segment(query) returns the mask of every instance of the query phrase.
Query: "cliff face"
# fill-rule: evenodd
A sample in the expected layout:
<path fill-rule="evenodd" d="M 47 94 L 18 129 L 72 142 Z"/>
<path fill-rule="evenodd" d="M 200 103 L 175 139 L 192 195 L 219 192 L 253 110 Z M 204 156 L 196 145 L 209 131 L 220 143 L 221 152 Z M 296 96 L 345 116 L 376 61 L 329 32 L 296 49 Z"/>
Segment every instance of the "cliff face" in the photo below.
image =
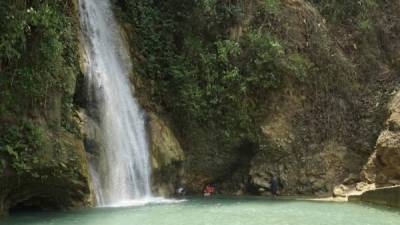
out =
<path fill-rule="evenodd" d="M 0 17 L 4 19 L 0 24 L 0 103 L 0 214 L 5 214 L 10 210 L 24 208 L 51 209 L 59 209 L 90 205 L 89 178 L 85 152 L 79 126 L 79 121 L 75 114 L 74 101 L 76 79 L 79 73 L 79 67 L 77 51 L 78 47 L 76 35 L 78 24 L 77 15 L 72 1 L 62 2 L 43 3 L 36 1 L 0 1 Z"/>
<path fill-rule="evenodd" d="M 377 39 L 386 39 L 385 35 L 393 36 L 393 31 L 387 33 L 379 28 L 372 28 L 365 32 L 356 27 L 356 18 L 346 18 L 351 24 L 336 24 L 331 22 L 318 11 L 319 5 L 300 1 L 285 1 L 284 5 L 282 27 L 292 43 L 307 54 L 320 71 L 312 77 L 314 84 L 310 85 L 311 81 L 306 81 L 304 85 L 292 84 L 281 92 L 272 103 L 272 109 L 264 122 L 260 124 L 262 129 L 262 140 L 266 143 L 259 153 L 253 158 L 250 174 L 254 184 L 264 188 L 271 174 L 277 174 L 281 179 L 284 194 L 330 194 L 334 186 L 342 183 L 351 184 L 360 180 L 359 174 L 368 157 L 371 153 L 385 117 L 385 106 L 396 85 L 398 67 L 391 64 L 398 58 L 398 54 L 383 58 L 386 41 Z M 381 10 L 388 6 L 384 4 L 368 12 L 372 14 L 381 14 Z M 389 46 L 394 42 L 388 42 Z"/>
<path fill-rule="evenodd" d="M 277 174 L 281 179 L 284 192 L 292 194 L 316 194 L 331 193 L 334 186 L 343 183 L 349 185 L 361 181 L 360 172 L 368 157 L 373 151 L 376 140 L 387 116 L 386 108 L 389 104 L 391 117 L 395 117 L 396 106 L 395 100 L 389 101 L 398 85 L 398 64 L 399 54 L 385 49 L 398 49 L 399 42 L 391 38 L 399 35 L 396 20 L 389 22 L 388 18 L 395 18 L 397 13 L 388 8 L 399 8 L 398 2 L 379 2 L 367 13 L 378 16 L 375 22 L 370 20 L 372 28 L 356 28 L 357 18 L 346 18 L 347 22 L 335 24 L 317 10 L 322 3 L 312 4 L 300 1 L 285 1 L 287 21 L 282 21 L 289 29 L 287 33 L 295 37 L 301 37 L 303 33 L 308 35 L 308 40 L 295 39 L 297 47 L 308 46 L 303 49 L 320 70 L 314 79 L 319 80 L 314 86 L 297 85 L 287 88 L 273 105 L 274 108 L 261 125 L 266 147 L 254 157 L 250 173 L 256 185 L 261 186 L 267 182 L 270 173 Z M 394 185 L 397 169 L 392 166 L 396 157 L 396 148 L 393 144 L 386 150 L 387 143 L 396 143 L 396 137 L 383 131 L 377 141 L 377 155 L 384 160 L 384 166 L 376 169 L 377 173 L 386 174 L 385 181 L 375 181 L 383 185 Z M 391 160 L 385 162 L 382 152 Z M 324 52 L 324 45 L 328 45 L 328 51 Z M 302 23 L 307 30 L 301 31 Z"/>
<path fill-rule="evenodd" d="M 319 1 L 287 0 L 281 1 L 221 1 L 211 2 L 201 1 L 178 4 L 173 0 L 154 3 L 139 1 L 120 0 L 116 1 L 116 8 L 131 45 L 136 68 L 134 81 L 140 99 L 147 110 L 167 118 L 171 129 L 184 153 L 182 184 L 194 192 L 199 192 L 205 183 L 212 182 L 217 184 L 222 193 L 262 193 L 268 189 L 271 174 L 278 176 L 282 185 L 281 192 L 285 194 L 307 194 L 330 195 L 337 184 L 355 184 L 363 179 L 360 173 L 374 150 L 376 141 L 384 125 L 387 115 L 386 108 L 398 84 L 399 62 L 399 3 L 395 1 L 362 1 L 358 3 Z M 383 138 L 392 143 L 397 139 L 384 131 L 378 141 L 377 149 L 384 148 L 379 144 Z M 385 173 L 393 180 L 395 168 L 382 156 L 385 164 L 391 172 Z M 385 152 L 392 157 L 394 153 L 385 147 Z"/>

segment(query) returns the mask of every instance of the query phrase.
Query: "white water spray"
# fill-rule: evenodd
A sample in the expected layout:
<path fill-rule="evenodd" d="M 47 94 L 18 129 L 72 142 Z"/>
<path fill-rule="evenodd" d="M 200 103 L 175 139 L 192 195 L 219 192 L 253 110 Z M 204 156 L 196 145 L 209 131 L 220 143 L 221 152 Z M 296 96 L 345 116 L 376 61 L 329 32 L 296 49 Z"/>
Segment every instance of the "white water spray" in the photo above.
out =
<path fill-rule="evenodd" d="M 88 89 L 88 99 L 91 108 L 93 120 L 100 131 L 93 139 L 97 139 L 101 146 L 96 151 L 95 157 L 90 160 L 91 170 L 98 206 L 106 206 L 125 205 L 129 202 L 136 201 L 142 201 L 151 197 L 150 182 L 150 166 L 145 124 L 145 115 L 134 98 L 128 77 L 131 66 L 130 57 L 123 45 L 118 26 L 114 17 L 109 0 L 80 0 L 80 11 L 81 25 L 85 39 L 84 43 L 88 62 L 86 74 Z"/>

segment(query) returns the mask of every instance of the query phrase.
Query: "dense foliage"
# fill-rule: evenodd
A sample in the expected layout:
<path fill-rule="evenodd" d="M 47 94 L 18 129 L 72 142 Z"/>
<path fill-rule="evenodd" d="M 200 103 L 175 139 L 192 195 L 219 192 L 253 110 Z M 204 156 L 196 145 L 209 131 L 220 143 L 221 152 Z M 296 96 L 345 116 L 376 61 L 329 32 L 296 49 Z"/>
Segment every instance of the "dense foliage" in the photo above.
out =
<path fill-rule="evenodd" d="M 339 23 L 351 25 L 358 22 L 360 26 L 365 26 L 370 25 L 372 17 L 370 19 L 371 14 L 371 10 L 377 7 L 379 0 L 357 0 L 353 1 L 339 0 L 309 0 L 317 6 L 319 10 L 326 18 L 335 23 Z"/>
<path fill-rule="evenodd" d="M 75 40 L 75 35 L 72 30 L 70 18 L 63 13 L 67 5 L 61 1 L 49 1 L 52 3 L 38 3 L 34 4 L 22 3 L 18 4 L 13 1 L 2 1 L 0 4 L 0 17 L 6 19 L 0 25 L 0 63 L 2 97 L 2 112 L 4 112 L 4 106 L 16 110 L 25 110 L 25 107 L 33 107 L 39 105 L 46 108 L 46 102 L 53 92 L 60 89 L 66 88 L 67 78 L 73 71 L 72 65 L 76 59 L 74 50 Z M 18 109 L 13 103 L 17 99 L 23 99 L 25 104 Z"/>
<path fill-rule="evenodd" d="M 17 172 L 29 170 L 30 166 L 24 161 L 28 160 L 32 164 L 38 163 L 38 159 L 29 157 L 32 153 L 49 147 L 48 129 L 57 130 L 61 125 L 66 129 L 73 130 L 73 125 L 71 114 L 75 77 L 78 71 L 76 38 L 71 15 L 71 2 L 62 0 L 50 1 L 1 0 L 0 6 L 0 50 L 0 155 L 4 157 Z M 0 159 L 0 172 L 5 165 L 5 160 Z"/>
<path fill-rule="evenodd" d="M 138 73 L 153 86 L 152 94 L 156 102 L 160 102 L 164 107 L 186 123 L 199 123 L 206 126 L 227 128 L 224 133 L 228 138 L 230 130 L 244 134 L 253 132 L 252 123 L 260 105 L 267 100 L 268 93 L 275 90 L 281 86 L 285 76 L 293 76 L 298 79 L 304 78 L 310 66 L 308 60 L 297 54 L 291 54 L 285 50 L 285 44 L 267 30 L 256 27 L 252 27 L 244 32 L 239 31 L 246 20 L 245 15 L 246 5 L 241 1 L 175 1 L 137 1 L 123 0 L 117 2 L 122 15 L 122 20 L 135 25 L 135 39 L 133 44 L 140 53 L 139 62 L 143 70 Z M 274 0 L 260 2 L 258 13 L 261 17 L 271 16 L 279 11 L 280 3 Z"/>

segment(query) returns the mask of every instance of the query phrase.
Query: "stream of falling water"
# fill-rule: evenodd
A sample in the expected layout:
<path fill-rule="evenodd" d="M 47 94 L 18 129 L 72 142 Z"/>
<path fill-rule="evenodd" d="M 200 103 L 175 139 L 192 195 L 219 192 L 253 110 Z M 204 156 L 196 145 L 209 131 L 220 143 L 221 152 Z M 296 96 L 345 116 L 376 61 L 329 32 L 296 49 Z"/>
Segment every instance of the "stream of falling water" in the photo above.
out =
<path fill-rule="evenodd" d="M 82 31 L 84 35 L 84 44 L 87 57 L 87 69 L 86 74 L 89 105 L 88 109 L 99 131 L 90 138 L 95 139 L 100 143 L 95 155 L 90 161 L 91 173 L 98 206 L 112 206 L 125 205 L 131 202 L 141 202 L 151 198 L 150 181 L 151 173 L 145 124 L 145 114 L 136 101 L 133 95 L 128 77 L 131 66 L 128 51 L 123 47 L 123 43 L 116 20 L 115 20 L 109 0 L 79 0 L 81 24 Z M 88 132 L 89 137 L 92 132 Z"/>

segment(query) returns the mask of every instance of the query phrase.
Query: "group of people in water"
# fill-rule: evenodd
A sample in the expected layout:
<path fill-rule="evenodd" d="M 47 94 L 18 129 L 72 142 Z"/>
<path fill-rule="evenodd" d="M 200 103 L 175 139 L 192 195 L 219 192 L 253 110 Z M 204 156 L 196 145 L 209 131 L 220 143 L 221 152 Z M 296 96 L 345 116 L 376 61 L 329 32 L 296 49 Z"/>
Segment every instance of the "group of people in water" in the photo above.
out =
<path fill-rule="evenodd" d="M 203 191 L 203 195 L 204 197 L 208 197 L 212 196 L 215 192 L 215 186 L 211 184 L 207 184 L 204 188 Z M 186 195 L 186 190 L 182 187 L 181 186 L 177 188 L 175 192 L 176 197 L 182 197 Z"/>
<path fill-rule="evenodd" d="M 270 181 L 270 190 L 272 197 L 276 197 L 278 195 L 278 191 L 279 183 L 277 178 L 273 175 L 272 174 Z M 210 183 L 203 188 L 203 196 L 205 197 L 209 197 L 215 194 L 216 192 L 216 186 Z M 175 194 L 177 197 L 181 197 L 186 195 L 186 190 L 182 187 L 181 186 L 177 188 Z"/>

